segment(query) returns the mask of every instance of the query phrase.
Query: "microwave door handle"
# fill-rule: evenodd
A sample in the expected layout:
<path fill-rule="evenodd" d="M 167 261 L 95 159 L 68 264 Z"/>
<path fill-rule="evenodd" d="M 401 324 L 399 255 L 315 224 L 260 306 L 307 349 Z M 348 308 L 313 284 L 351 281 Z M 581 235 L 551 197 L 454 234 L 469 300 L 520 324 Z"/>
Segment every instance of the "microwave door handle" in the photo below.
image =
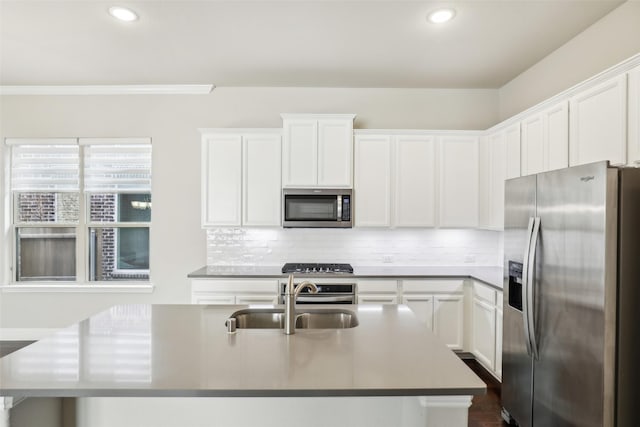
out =
<path fill-rule="evenodd" d="M 538 360 L 538 347 L 535 328 L 535 302 L 534 297 L 535 273 L 537 249 L 540 230 L 540 218 L 535 216 L 533 231 L 531 237 L 531 243 L 529 253 L 527 287 L 527 309 L 529 332 L 532 354 L 534 359 Z"/>
<path fill-rule="evenodd" d="M 337 216 L 336 220 L 339 221 L 341 221 L 342 217 L 342 195 L 338 195 L 337 198 Z"/>
<path fill-rule="evenodd" d="M 526 348 L 529 356 L 533 355 L 530 332 L 531 330 L 529 324 L 529 304 L 528 300 L 529 290 L 528 292 L 529 284 L 529 270 L 530 266 L 529 264 L 530 258 L 531 244 L 533 231 L 535 220 L 532 216 L 529 219 L 527 230 L 527 238 L 523 260 L 522 285 L 522 295 L 523 305 L 522 303 L 523 310 L 522 310 L 524 330 Z"/>

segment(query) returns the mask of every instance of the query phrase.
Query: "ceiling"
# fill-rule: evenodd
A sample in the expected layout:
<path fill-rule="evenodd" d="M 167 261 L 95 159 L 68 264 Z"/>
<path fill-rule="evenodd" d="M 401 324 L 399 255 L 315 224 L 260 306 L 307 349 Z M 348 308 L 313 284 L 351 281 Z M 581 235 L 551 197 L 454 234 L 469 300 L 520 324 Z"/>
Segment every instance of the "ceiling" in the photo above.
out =
<path fill-rule="evenodd" d="M 280 1 L 211 1 L 115 1 L 0 0 L 0 85 L 214 84 L 220 86 L 395 87 L 400 88 L 499 88 L 621 4 L 622 0 L 521 0 L 425 1 L 298 0 Z M 453 21 L 438 26 L 426 22 L 426 13 L 441 5 L 454 6 L 458 14 Z M 114 4 L 130 6 L 141 18 L 135 23 L 117 22 L 106 13 Z"/>

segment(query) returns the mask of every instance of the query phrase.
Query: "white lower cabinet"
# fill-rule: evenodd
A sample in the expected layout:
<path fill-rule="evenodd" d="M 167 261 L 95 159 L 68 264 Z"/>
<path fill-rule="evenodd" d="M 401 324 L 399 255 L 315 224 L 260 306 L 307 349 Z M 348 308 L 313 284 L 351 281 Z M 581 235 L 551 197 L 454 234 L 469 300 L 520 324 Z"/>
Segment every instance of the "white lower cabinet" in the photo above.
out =
<path fill-rule="evenodd" d="M 464 296 L 462 295 L 434 295 L 434 331 L 446 344 L 450 349 L 457 350 L 463 350 L 464 302 Z"/>
<path fill-rule="evenodd" d="M 384 279 L 378 280 L 372 279 L 374 280 L 359 280 L 357 283 L 357 300 L 358 304 L 398 304 L 398 284 L 397 280 L 390 280 Z"/>
<path fill-rule="evenodd" d="M 442 339 L 449 348 L 456 350 L 462 350 L 464 345 L 464 282 L 461 278 L 451 280 L 402 280 L 402 302 L 408 306 L 426 326 Z"/>
<path fill-rule="evenodd" d="M 496 339 L 495 334 L 496 324 L 495 307 L 488 303 L 474 297 L 473 304 L 473 327 L 472 352 L 481 363 L 489 369 L 495 370 L 495 345 Z"/>
<path fill-rule="evenodd" d="M 502 368 L 502 292 L 481 283 L 473 281 L 472 327 L 471 336 L 471 351 L 479 362 L 486 368 L 492 372 L 497 378 L 501 378 Z"/>
<path fill-rule="evenodd" d="M 359 294 L 357 297 L 358 304 L 398 304 L 398 299 L 396 295 L 382 294 Z"/>
<path fill-rule="evenodd" d="M 434 299 L 433 295 L 425 294 L 416 294 L 414 295 L 404 295 L 402 299 L 402 303 L 408 306 L 414 313 L 426 326 L 428 330 L 433 330 L 433 325 Z"/>
<path fill-rule="evenodd" d="M 277 304 L 278 302 L 278 279 L 191 279 L 191 304 L 197 304 Z"/>

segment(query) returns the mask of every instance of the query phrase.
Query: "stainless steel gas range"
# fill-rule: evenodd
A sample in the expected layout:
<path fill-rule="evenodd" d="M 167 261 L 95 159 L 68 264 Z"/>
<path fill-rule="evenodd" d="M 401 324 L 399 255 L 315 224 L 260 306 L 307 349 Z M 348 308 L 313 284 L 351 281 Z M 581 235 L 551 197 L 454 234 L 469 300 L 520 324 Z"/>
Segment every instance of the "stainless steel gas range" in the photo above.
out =
<path fill-rule="evenodd" d="M 308 280 L 316 284 L 318 292 L 314 294 L 310 293 L 308 287 L 303 290 L 297 300 L 297 304 L 356 304 L 356 284 L 352 277 L 353 271 L 352 266 L 348 264 L 296 263 L 287 263 L 282 268 L 282 272 L 286 274 L 294 274 L 294 283 L 298 284 L 303 281 Z M 280 283 L 280 303 L 284 303 L 284 295 L 287 282 L 283 280 Z"/>

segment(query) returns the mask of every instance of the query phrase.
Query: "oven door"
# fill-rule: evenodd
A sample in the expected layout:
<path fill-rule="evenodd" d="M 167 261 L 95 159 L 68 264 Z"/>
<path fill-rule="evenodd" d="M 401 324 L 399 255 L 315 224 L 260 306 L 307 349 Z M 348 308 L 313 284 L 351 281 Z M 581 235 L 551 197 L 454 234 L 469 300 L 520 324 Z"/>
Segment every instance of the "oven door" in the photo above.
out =
<path fill-rule="evenodd" d="M 310 293 L 308 288 L 304 288 L 296 299 L 296 304 L 356 304 L 355 290 L 356 286 L 354 283 L 328 283 L 319 281 L 315 284 L 318 288 L 318 293 L 314 294 Z M 280 292 L 279 303 L 285 304 L 285 294 L 287 283 L 281 281 L 280 286 Z M 294 283 L 297 285 L 300 283 Z"/>

